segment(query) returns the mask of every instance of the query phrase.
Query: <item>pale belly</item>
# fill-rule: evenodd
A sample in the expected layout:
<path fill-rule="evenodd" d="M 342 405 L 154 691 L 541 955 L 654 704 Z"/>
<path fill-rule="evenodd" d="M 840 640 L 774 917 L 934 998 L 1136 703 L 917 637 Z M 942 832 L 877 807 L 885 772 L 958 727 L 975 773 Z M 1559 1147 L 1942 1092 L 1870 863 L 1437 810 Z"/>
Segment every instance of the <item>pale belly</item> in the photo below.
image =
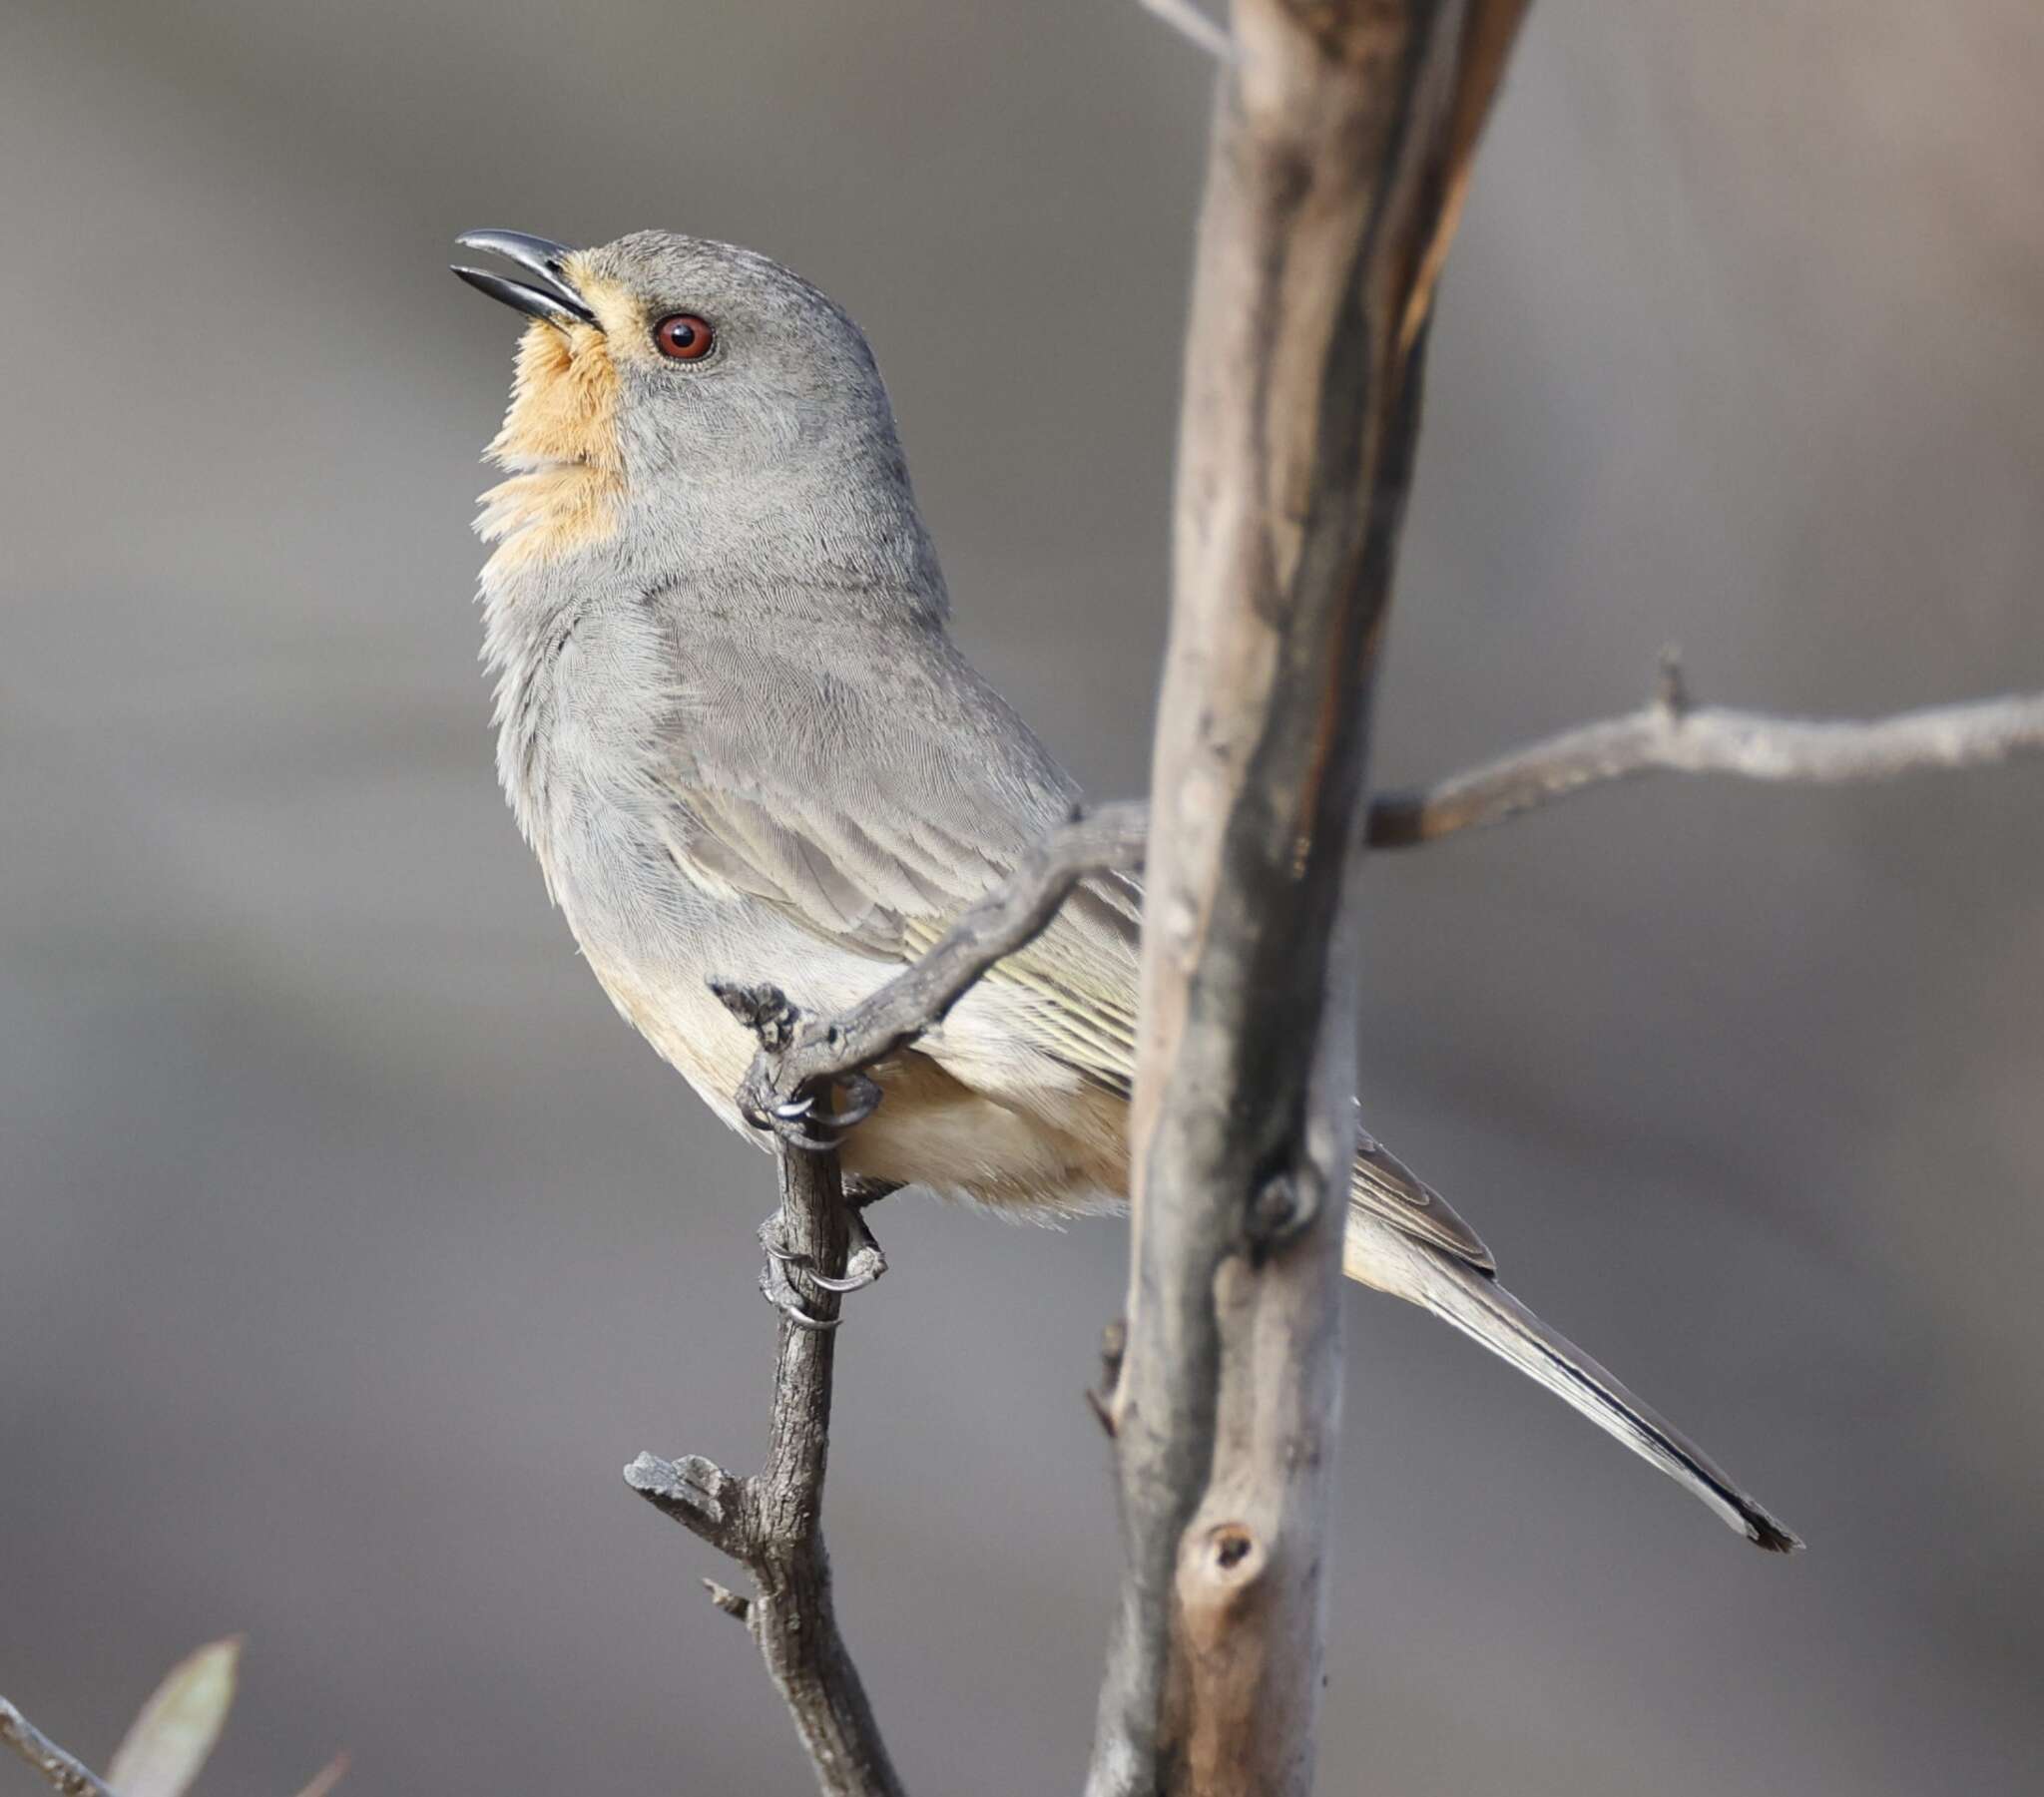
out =
<path fill-rule="evenodd" d="M 986 1018 L 969 1012 L 966 1001 L 928 1045 L 929 1052 L 908 1051 L 871 1071 L 884 1094 L 878 1111 L 847 1133 L 840 1159 L 848 1176 L 915 1186 L 1024 1219 L 1043 1220 L 1116 1208 L 1124 1204 L 1127 1183 L 1126 1105 L 1117 1097 L 1072 1081 L 1031 1081 L 1018 1068 L 997 1097 L 968 1084 L 959 1071 L 987 1066 Z M 724 1122 L 765 1148 L 771 1138 L 744 1123 L 734 1096 L 753 1059 L 753 1040 L 703 984 L 648 979 L 644 970 L 591 952 L 591 967 L 619 1009 Z M 860 964 L 869 985 L 884 977 L 884 966 Z"/>

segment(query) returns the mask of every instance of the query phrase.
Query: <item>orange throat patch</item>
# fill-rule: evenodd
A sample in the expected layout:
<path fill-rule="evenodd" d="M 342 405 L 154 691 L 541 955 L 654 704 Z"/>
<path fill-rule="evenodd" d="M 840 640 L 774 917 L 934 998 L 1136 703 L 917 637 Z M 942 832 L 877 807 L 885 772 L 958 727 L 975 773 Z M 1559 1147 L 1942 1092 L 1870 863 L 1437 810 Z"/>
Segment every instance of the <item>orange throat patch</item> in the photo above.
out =
<path fill-rule="evenodd" d="M 609 538 L 618 528 L 624 489 L 623 461 L 617 430 L 619 381 L 603 331 L 580 323 L 566 331 L 536 319 L 521 338 L 510 404 L 502 427 L 485 454 L 512 477 L 483 494 L 475 529 L 484 540 L 498 545 L 483 573 L 486 581 L 517 565 L 560 557 Z"/>

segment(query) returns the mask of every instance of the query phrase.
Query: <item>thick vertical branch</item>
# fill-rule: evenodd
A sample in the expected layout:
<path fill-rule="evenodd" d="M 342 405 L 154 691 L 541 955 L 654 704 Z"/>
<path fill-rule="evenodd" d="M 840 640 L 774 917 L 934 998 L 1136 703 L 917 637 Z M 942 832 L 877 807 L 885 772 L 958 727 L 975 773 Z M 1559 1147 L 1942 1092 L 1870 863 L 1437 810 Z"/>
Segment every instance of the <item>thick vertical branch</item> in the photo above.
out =
<path fill-rule="evenodd" d="M 1355 925 L 1349 894 L 1365 775 L 1369 702 L 1415 440 L 1427 296 L 1483 102 L 1494 89 L 1520 0 L 1236 0 L 1232 60 L 1222 78 L 1197 259 L 1180 442 L 1172 634 L 1154 763 L 1141 1048 L 1133 1127 L 1136 1209 L 1125 1360 L 1114 1401 L 1126 1566 L 1089 1786 L 1094 1797 L 1123 1793 L 1302 1793 L 1310 1786 L 1339 1380 L 1337 1284 L 1353 1131 Z"/>

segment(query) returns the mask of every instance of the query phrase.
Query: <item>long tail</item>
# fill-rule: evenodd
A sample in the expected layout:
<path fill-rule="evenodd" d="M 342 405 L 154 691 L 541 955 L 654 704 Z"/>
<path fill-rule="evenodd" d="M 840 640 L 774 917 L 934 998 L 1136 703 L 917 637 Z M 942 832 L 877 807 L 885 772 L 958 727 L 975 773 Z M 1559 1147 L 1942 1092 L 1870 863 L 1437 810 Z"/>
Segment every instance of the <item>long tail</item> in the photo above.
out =
<path fill-rule="evenodd" d="M 1348 1216 L 1343 1267 L 1349 1277 L 1420 1305 L 1465 1333 L 1557 1395 L 1694 1494 L 1729 1524 L 1764 1550 L 1783 1554 L 1798 1550 L 1802 1543 L 1743 1492 L 1702 1452 L 1633 1395 L 1603 1367 L 1539 1319 L 1488 1274 L 1357 1209 Z"/>

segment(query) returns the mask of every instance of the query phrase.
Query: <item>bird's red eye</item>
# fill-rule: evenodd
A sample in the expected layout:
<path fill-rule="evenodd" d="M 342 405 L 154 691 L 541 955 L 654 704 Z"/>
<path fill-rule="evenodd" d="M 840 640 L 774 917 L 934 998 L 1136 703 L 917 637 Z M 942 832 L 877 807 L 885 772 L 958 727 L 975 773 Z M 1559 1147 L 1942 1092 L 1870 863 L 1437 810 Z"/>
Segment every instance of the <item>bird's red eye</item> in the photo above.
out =
<path fill-rule="evenodd" d="M 713 328 L 705 318 L 691 313 L 676 313 L 663 318 L 654 329 L 654 337 L 659 349 L 670 358 L 687 361 L 699 360 L 708 353 L 714 342 Z"/>

